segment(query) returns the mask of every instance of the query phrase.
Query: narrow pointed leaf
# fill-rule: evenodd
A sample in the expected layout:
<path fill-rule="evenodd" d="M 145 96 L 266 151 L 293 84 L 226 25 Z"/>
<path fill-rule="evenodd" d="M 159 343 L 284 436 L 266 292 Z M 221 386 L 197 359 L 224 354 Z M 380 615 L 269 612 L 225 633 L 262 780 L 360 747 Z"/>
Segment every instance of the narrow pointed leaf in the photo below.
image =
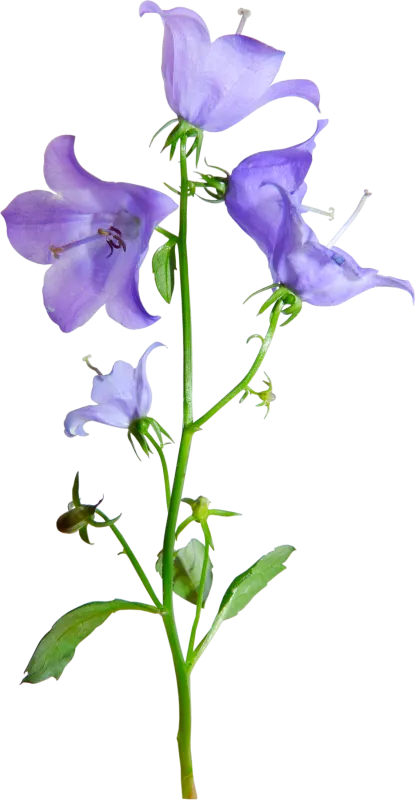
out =
<path fill-rule="evenodd" d="M 152 266 L 156 284 L 158 291 L 166 302 L 170 304 L 174 288 L 174 272 L 176 268 L 175 257 L 175 241 L 168 241 L 158 249 L 154 254 L 152 262 Z"/>
<path fill-rule="evenodd" d="M 59 619 L 45 636 L 40 641 L 26 669 L 27 674 L 23 679 L 22 683 L 37 683 L 52 677 L 58 680 L 68 663 L 72 660 L 77 646 L 113 613 L 120 610 L 142 610 L 159 613 L 157 608 L 143 604 L 116 599 L 111 601 L 88 603 L 72 610 Z"/>

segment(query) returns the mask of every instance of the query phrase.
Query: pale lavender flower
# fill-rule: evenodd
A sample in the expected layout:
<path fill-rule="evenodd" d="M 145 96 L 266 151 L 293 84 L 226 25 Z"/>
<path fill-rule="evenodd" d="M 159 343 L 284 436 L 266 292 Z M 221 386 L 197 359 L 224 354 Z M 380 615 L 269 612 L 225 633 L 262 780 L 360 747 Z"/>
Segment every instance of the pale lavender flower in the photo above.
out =
<path fill-rule="evenodd" d="M 85 422 L 94 421 L 120 428 L 129 429 L 133 422 L 148 416 L 152 401 L 152 394 L 146 373 L 146 364 L 148 356 L 156 347 L 163 346 L 159 341 L 148 347 L 135 368 L 123 361 L 117 361 L 108 375 L 98 375 L 94 377 L 91 398 L 96 405 L 91 405 L 69 412 L 64 423 L 64 429 L 67 436 L 72 437 L 89 435 L 84 429 Z"/>

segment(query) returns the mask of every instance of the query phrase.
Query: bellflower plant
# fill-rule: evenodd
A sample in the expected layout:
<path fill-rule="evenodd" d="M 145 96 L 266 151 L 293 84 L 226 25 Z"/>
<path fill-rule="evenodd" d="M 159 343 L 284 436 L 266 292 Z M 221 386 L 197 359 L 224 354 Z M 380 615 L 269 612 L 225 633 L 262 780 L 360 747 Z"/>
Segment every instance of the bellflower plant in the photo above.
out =
<path fill-rule="evenodd" d="M 328 123 L 320 119 L 314 135 L 297 146 L 249 155 L 232 171 L 204 172 L 194 181 L 187 174 L 191 153 L 198 164 L 205 131 L 220 132 L 234 125 L 265 104 L 280 97 L 297 96 L 319 105 L 318 87 L 310 80 L 274 82 L 284 53 L 241 33 L 250 12 L 240 8 L 241 20 L 236 34 L 222 36 L 212 43 L 206 25 L 199 15 L 186 7 L 163 11 L 156 3 L 145 0 L 139 14 L 158 13 L 164 25 L 162 69 L 168 103 L 177 116 L 157 132 L 176 122 L 165 142 L 171 157 L 179 148 L 180 176 L 178 232 L 158 227 L 178 205 L 161 191 L 128 183 L 110 183 L 85 172 L 74 155 L 74 136 L 59 136 L 48 145 L 45 156 L 45 179 L 51 191 L 31 191 L 17 196 L 3 212 L 11 245 L 25 258 L 47 266 L 43 297 L 49 317 L 66 333 L 83 325 L 105 304 L 108 315 L 126 328 L 139 329 L 158 321 L 144 309 L 138 293 L 138 275 L 154 229 L 166 239 L 153 256 L 152 266 L 156 285 L 163 299 L 170 304 L 175 286 L 176 259 L 178 255 L 183 328 L 183 406 L 182 431 L 172 483 L 164 453 L 169 435 L 150 414 L 152 395 L 146 372 L 147 357 L 161 342 L 149 346 L 135 367 L 119 359 L 106 376 L 84 359 L 95 374 L 91 398 L 94 403 L 68 412 L 63 427 L 68 438 L 87 435 L 83 425 L 93 421 L 127 430 L 129 443 L 149 457 L 155 451 L 161 461 L 167 509 L 162 550 L 156 555 L 156 570 L 162 581 L 162 594 L 155 587 L 114 520 L 109 518 L 98 503 L 80 502 L 78 472 L 74 479 L 69 505 L 58 518 L 57 527 L 62 534 L 78 532 L 82 541 L 89 544 L 88 527 L 110 529 L 120 543 L 151 602 L 120 600 L 89 602 L 64 614 L 41 640 L 29 662 L 23 682 L 34 684 L 51 677 L 59 678 L 75 654 L 77 646 L 113 613 L 123 610 L 145 611 L 160 619 L 166 632 L 176 677 L 179 709 L 178 745 L 183 798 L 197 798 L 191 751 L 191 674 L 223 622 L 237 615 L 282 570 L 295 547 L 283 543 L 262 557 L 230 583 L 206 636 L 197 641 L 199 621 L 208 601 L 212 580 L 214 542 L 211 527 L 218 517 L 234 517 L 238 513 L 214 508 L 202 493 L 195 499 L 183 496 L 193 437 L 226 405 L 239 396 L 241 402 L 255 394 L 267 415 L 276 397 L 268 374 L 260 391 L 250 386 L 263 364 L 283 314 L 286 325 L 297 317 L 304 301 L 319 306 L 339 304 L 374 286 L 399 287 L 414 295 L 409 281 L 380 275 L 374 268 L 360 268 L 354 259 L 334 244 L 367 200 L 368 191 L 351 218 L 327 246 L 322 245 L 303 217 L 314 209 L 304 204 L 307 176 L 317 135 Z M 225 202 L 229 214 L 258 245 L 266 257 L 273 277 L 272 292 L 259 311 L 269 311 L 268 328 L 259 338 L 258 354 L 242 379 L 196 420 L 193 411 L 193 375 L 191 307 L 187 245 L 188 203 L 200 189 L 209 203 Z M 180 641 L 175 614 L 174 595 L 196 607 L 187 647 Z M 200 534 L 179 548 L 177 540 L 191 525 Z M 190 506 L 191 514 L 179 522 L 181 502 Z"/>

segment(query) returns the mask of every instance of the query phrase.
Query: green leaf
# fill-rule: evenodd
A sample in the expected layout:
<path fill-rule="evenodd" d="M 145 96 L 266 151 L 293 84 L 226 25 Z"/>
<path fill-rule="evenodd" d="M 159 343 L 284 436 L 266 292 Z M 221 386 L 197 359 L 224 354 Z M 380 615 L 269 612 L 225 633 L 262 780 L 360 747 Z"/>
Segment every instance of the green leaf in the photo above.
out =
<path fill-rule="evenodd" d="M 285 569 L 284 563 L 296 548 L 288 545 L 280 546 L 261 558 L 246 571 L 234 579 L 223 597 L 214 625 L 218 622 L 220 623 L 237 615 L 250 601 L 258 592 L 265 588 L 269 581 Z"/>
<path fill-rule="evenodd" d="M 175 254 L 176 240 L 171 240 L 162 245 L 154 254 L 152 262 L 152 267 L 155 278 L 156 285 L 159 292 L 166 302 L 170 304 L 174 288 L 174 272 L 176 268 L 176 261 Z"/>
<path fill-rule="evenodd" d="M 197 604 L 199 584 L 200 584 L 205 549 L 203 544 L 198 539 L 192 539 L 185 547 L 174 552 L 174 574 L 173 589 L 175 593 L 184 599 L 196 605 Z M 211 560 L 209 560 L 203 595 L 203 608 L 212 586 L 213 576 L 212 572 L 213 566 Z M 156 564 L 156 570 L 163 577 L 163 553 L 161 553 Z"/>
<path fill-rule="evenodd" d="M 116 599 L 111 601 L 88 603 L 72 610 L 59 619 L 45 636 L 40 641 L 25 671 L 28 673 L 21 682 L 37 683 L 52 677 L 58 680 L 66 666 L 73 658 L 77 645 L 82 641 L 107 619 L 111 614 L 119 610 L 146 610 L 157 614 L 159 609 L 143 604 Z"/>

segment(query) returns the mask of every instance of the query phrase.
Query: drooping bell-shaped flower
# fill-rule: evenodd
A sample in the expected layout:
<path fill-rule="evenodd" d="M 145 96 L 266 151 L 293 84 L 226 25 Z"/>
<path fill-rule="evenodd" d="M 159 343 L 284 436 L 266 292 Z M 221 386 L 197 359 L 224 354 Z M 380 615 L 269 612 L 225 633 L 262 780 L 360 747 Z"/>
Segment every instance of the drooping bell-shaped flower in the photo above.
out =
<path fill-rule="evenodd" d="M 307 188 L 304 181 L 311 164 L 316 135 L 327 125 L 327 120 L 320 120 L 313 136 L 302 144 L 284 149 L 258 153 L 247 158 L 234 169 L 229 179 L 225 201 L 229 214 L 248 235 L 254 239 L 266 256 L 274 281 L 282 284 L 297 294 L 302 300 L 314 305 L 329 306 L 344 302 L 368 289 L 380 286 L 394 287 L 404 289 L 414 298 L 413 288 L 408 281 L 381 275 L 374 269 L 360 267 L 349 254 L 335 246 L 320 244 L 313 230 L 304 222 L 303 215 L 309 208 L 302 203 Z"/>
<path fill-rule="evenodd" d="M 36 263 L 50 265 L 45 275 L 43 292 L 45 307 L 51 319 L 65 332 L 71 331 L 87 322 L 103 304 L 109 316 L 127 328 L 136 329 L 148 326 L 159 319 L 146 311 L 140 299 L 138 289 L 139 268 L 147 252 L 152 231 L 163 219 L 177 208 L 176 203 L 164 193 L 138 185 L 102 181 L 84 170 L 77 161 L 74 151 L 75 136 L 63 135 L 52 140 L 45 152 L 44 173 L 47 184 L 52 191 L 31 191 L 18 195 L 3 212 L 11 245 L 24 257 Z"/>
<path fill-rule="evenodd" d="M 84 428 L 85 422 L 94 421 L 120 428 L 129 429 L 134 422 L 148 416 L 152 400 L 152 394 L 146 373 L 146 364 L 148 356 L 156 347 L 163 346 L 159 341 L 148 347 L 135 368 L 123 361 L 117 361 L 108 375 L 99 374 L 94 377 L 91 398 L 96 405 L 91 405 L 69 412 L 64 423 L 64 429 L 67 436 L 71 437 L 88 435 Z"/>
<path fill-rule="evenodd" d="M 147 0 L 140 5 L 140 15 L 155 13 L 160 15 L 165 29 L 163 46 L 162 69 L 167 100 L 173 111 L 182 119 L 201 129 L 214 132 L 225 130 L 243 119 L 257 109 L 275 99 L 291 96 L 303 98 L 319 107 L 319 92 L 317 86 L 309 80 L 289 80 L 273 83 L 282 62 L 284 53 L 257 40 L 240 34 L 222 36 L 212 43 L 206 24 L 197 13 L 187 8 L 180 7 L 165 11 L 161 9 L 157 3 Z"/>

